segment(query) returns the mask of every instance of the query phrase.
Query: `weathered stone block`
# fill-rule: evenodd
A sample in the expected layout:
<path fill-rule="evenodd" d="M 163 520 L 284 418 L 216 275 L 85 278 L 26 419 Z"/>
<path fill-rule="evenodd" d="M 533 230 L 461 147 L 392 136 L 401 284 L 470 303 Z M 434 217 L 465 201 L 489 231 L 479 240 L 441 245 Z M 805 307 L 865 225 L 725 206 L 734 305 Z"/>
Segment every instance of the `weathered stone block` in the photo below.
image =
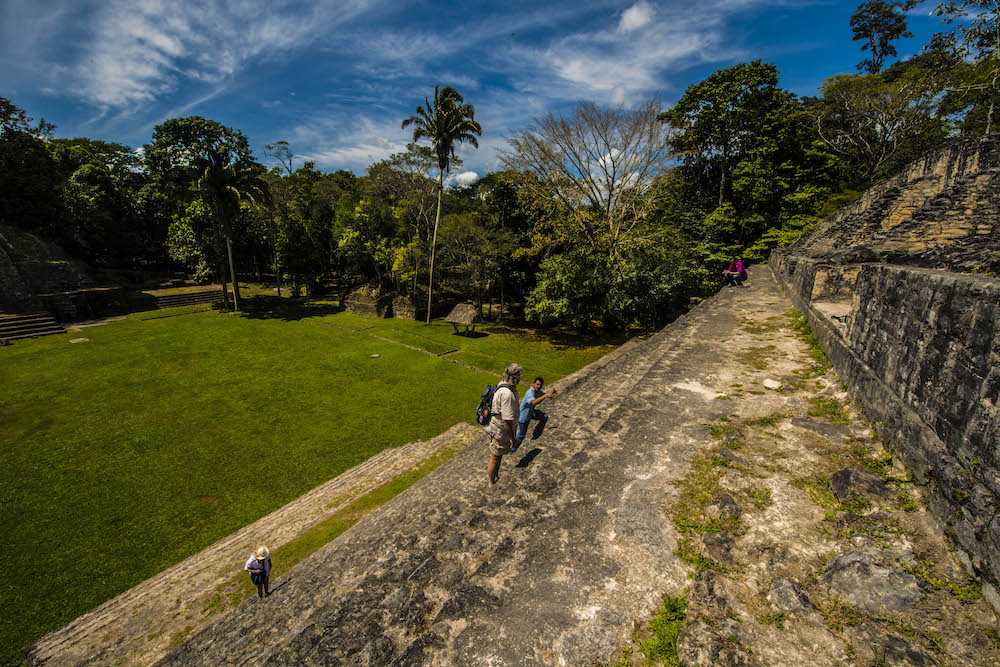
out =
<path fill-rule="evenodd" d="M 879 564 L 871 555 L 855 551 L 838 557 L 829 562 L 824 570 L 823 579 L 839 596 L 860 609 L 874 613 L 883 610 L 900 612 L 911 608 L 924 597 L 914 576 L 902 571 Z"/>

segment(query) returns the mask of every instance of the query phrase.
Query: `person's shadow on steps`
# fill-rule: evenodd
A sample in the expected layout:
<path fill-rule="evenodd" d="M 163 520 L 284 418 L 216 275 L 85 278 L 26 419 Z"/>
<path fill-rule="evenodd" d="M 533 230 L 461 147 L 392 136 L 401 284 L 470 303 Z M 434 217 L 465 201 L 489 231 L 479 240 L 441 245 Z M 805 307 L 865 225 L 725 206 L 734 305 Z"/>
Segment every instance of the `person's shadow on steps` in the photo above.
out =
<path fill-rule="evenodd" d="M 516 465 L 515 468 L 525 468 L 530 465 L 534 458 L 543 451 L 541 448 L 536 447 L 524 454 L 524 455 Z"/>

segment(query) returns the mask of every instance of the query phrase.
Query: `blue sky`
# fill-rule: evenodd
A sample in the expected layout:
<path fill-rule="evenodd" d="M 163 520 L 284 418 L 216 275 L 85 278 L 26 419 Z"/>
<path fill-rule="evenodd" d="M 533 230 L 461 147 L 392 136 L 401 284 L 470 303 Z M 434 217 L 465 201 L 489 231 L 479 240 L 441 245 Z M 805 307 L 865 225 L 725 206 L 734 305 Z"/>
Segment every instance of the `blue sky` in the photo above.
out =
<path fill-rule="evenodd" d="M 57 124 L 57 137 L 85 136 L 139 146 L 150 141 L 153 126 L 175 116 L 200 115 L 244 131 L 262 161 L 262 145 L 277 140 L 289 141 L 298 166 L 311 159 L 324 171 L 345 168 L 360 174 L 372 163 L 404 149 L 411 135 L 399 125 L 438 83 L 453 85 L 473 104 L 484 131 L 479 151 L 462 148 L 463 172 L 483 173 L 501 168 L 495 150 L 511 132 L 525 128 L 534 116 L 566 108 L 582 98 L 605 104 L 629 103 L 655 93 L 668 105 L 714 70 L 757 58 L 778 65 L 782 86 L 800 95 L 812 95 L 825 77 L 851 71 L 864 56 L 848 25 L 856 1 L 726 0 L 553 1 L 458 2 L 351 0 L 0 0 L 0 93 L 31 114 Z M 934 0 L 916 9 L 908 20 L 916 37 L 896 43 L 901 57 L 917 52 L 940 24 L 928 15 Z"/>

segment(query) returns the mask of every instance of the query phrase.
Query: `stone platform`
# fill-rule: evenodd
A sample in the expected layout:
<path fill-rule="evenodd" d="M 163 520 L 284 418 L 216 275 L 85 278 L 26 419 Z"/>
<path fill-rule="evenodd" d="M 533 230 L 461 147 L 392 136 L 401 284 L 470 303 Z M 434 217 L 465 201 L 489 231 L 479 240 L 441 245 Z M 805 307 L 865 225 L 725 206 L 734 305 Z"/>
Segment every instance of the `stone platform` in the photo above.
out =
<path fill-rule="evenodd" d="M 908 664 L 929 664 L 938 645 L 951 664 L 994 665 L 1000 656 L 984 628 L 997 620 L 990 607 L 973 592 L 963 601 L 901 570 L 924 561 L 943 580 L 964 582 L 963 568 L 924 513 L 891 495 L 863 506 L 828 501 L 830 473 L 879 449 L 866 423 L 843 407 L 846 426 L 808 415 L 813 406 L 846 399 L 835 377 L 811 378 L 815 362 L 785 315 L 789 304 L 764 266 L 751 270 L 748 289 L 727 289 L 649 339 L 632 344 L 565 384 L 563 396 L 545 406 L 550 416 L 547 432 L 504 461 L 499 485 L 488 491 L 485 483 L 486 443 L 480 440 L 276 581 L 271 598 L 247 600 L 166 656 L 158 665 L 266 664 L 271 665 L 580 665 L 616 662 L 667 593 L 691 599 L 679 653 L 688 663 L 781 665 L 866 664 L 886 656 L 914 656 Z M 742 514 L 730 532 L 678 533 L 678 504 L 699 490 L 691 475 L 702 468 Z M 887 610 L 867 603 L 844 623 L 842 597 L 856 593 L 830 563 L 843 554 L 843 569 L 861 564 L 887 581 L 903 580 L 913 589 L 904 609 L 886 623 Z M 898 530 L 847 530 L 852 521 L 901 526 Z M 780 580 L 795 604 L 770 601 L 769 592 Z M 682 536 L 703 556 L 683 560 L 676 554 Z M 721 449 L 718 426 L 743 434 Z M 783 382 L 782 392 L 763 389 L 764 379 Z M 719 496 L 697 500 L 704 514 Z M 868 578 L 856 585 L 863 590 L 881 583 Z"/>
<path fill-rule="evenodd" d="M 882 449 L 869 424 L 848 402 L 846 392 L 796 332 L 789 304 L 767 267 L 752 267 L 746 289 L 727 288 L 654 336 L 631 342 L 560 383 L 565 393 L 542 406 L 551 415 L 545 433 L 504 460 L 499 485 L 486 489 L 487 448 L 481 435 L 448 462 L 274 581 L 270 598 L 251 598 L 201 624 L 182 644 L 157 640 L 141 652 L 142 634 L 131 635 L 140 646 L 125 663 L 170 665 L 554 665 L 645 664 L 639 653 L 644 628 L 666 594 L 690 601 L 677 648 L 685 664 L 744 665 L 999 664 L 997 616 L 967 575 L 966 563 L 920 504 L 920 492 Z M 53 644 L 49 635 L 26 652 L 30 664 L 116 663 L 113 650 L 81 655 L 40 650 Z M 128 605 L 116 612 L 127 625 Z"/>

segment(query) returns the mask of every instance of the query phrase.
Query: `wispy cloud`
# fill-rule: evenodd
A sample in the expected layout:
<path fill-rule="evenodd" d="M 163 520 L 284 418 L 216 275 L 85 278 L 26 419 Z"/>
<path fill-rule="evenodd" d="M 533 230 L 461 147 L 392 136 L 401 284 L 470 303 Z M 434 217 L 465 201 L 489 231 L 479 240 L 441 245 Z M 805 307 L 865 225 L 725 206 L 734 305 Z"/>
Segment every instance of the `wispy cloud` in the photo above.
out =
<path fill-rule="evenodd" d="M 362 117 L 346 123 L 335 109 L 329 114 L 318 114 L 306 119 L 287 133 L 288 140 L 293 149 L 302 152 L 297 158 L 303 161 L 314 161 L 321 169 L 346 169 L 362 174 L 372 163 L 388 158 L 391 154 L 406 151 L 407 135 L 400 125 L 401 120 L 393 118 L 378 118 Z"/>
<path fill-rule="evenodd" d="M 309 4 L 299 0 L 245 0 L 237 4 L 218 0 L 114 0 L 101 4 L 93 16 L 91 38 L 77 65 L 72 71 L 75 80 L 70 89 L 81 98 L 99 107 L 117 108 L 148 103 L 178 88 L 182 83 L 191 82 L 215 85 L 229 78 L 255 60 L 273 58 L 288 50 L 301 48 L 334 26 L 357 16 L 370 4 L 367 0 L 343 0 L 339 2 Z"/>
<path fill-rule="evenodd" d="M 654 6 L 648 2 L 642 0 L 623 12 L 618 27 L 619 32 L 626 33 L 643 28 L 650 24 L 653 20 L 655 12 Z"/>
<path fill-rule="evenodd" d="M 670 87 L 668 75 L 671 71 L 700 62 L 728 59 L 737 54 L 725 42 L 725 26 L 728 15 L 707 5 L 697 12 L 685 11 L 679 6 L 658 8 L 646 0 L 641 0 L 622 12 L 615 25 L 609 15 L 608 26 L 572 33 L 554 41 L 539 59 L 540 65 L 549 67 L 558 77 L 571 84 L 579 97 L 586 97 L 579 92 L 587 91 L 599 101 L 622 104 L 637 96 Z"/>

